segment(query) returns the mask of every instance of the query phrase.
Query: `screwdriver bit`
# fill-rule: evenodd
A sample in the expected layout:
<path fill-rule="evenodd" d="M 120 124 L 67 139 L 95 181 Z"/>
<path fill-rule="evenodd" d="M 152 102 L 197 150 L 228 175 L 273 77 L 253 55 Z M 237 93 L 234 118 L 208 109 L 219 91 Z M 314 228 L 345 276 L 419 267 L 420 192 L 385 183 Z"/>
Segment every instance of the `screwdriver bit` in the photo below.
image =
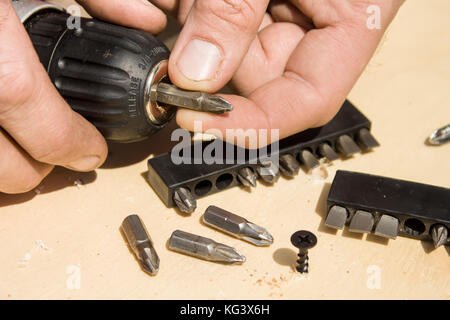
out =
<path fill-rule="evenodd" d="M 273 238 L 267 230 L 250 222 L 244 218 L 222 209 L 215 206 L 209 206 L 206 210 L 203 216 L 203 220 L 206 224 L 238 238 L 246 241 L 258 246 L 268 246 L 273 243 Z"/>
<path fill-rule="evenodd" d="M 232 247 L 218 243 L 210 239 L 179 230 L 175 230 L 172 234 L 169 240 L 169 248 L 174 251 L 182 253 L 202 259 L 215 262 L 219 262 L 229 264 L 238 263 L 242 263 L 246 261 L 246 258 L 239 253 Z"/>
<path fill-rule="evenodd" d="M 272 161 L 268 160 L 260 160 L 260 165 L 257 169 L 258 174 L 261 178 L 261 179 L 267 183 L 272 184 L 276 183 L 279 180 L 280 176 L 280 172 L 278 166 L 275 165 Z"/>
<path fill-rule="evenodd" d="M 142 221 L 138 215 L 131 215 L 125 218 L 121 226 L 121 229 L 124 234 L 125 235 L 129 245 L 134 253 L 138 259 L 143 270 L 151 275 L 156 275 L 159 269 L 159 258 L 152 244 L 150 237 L 146 228 Z"/>
<path fill-rule="evenodd" d="M 197 203 L 191 192 L 187 189 L 182 187 L 176 190 L 173 195 L 173 199 L 180 211 L 189 214 L 195 211 L 196 207 L 197 207 Z"/>
<path fill-rule="evenodd" d="M 303 150 L 300 154 L 299 156 L 301 161 L 305 166 L 308 170 L 310 170 L 320 165 L 319 161 L 316 158 L 309 150 Z"/>
<path fill-rule="evenodd" d="M 387 215 L 382 215 L 379 220 L 375 229 L 374 233 L 379 236 L 386 237 L 384 238 L 396 239 L 398 232 L 399 221 L 397 218 Z"/>
<path fill-rule="evenodd" d="M 325 221 L 325 225 L 329 226 L 329 227 L 342 230 L 344 227 L 347 220 L 348 215 L 347 210 L 343 207 L 334 205 L 330 210 Z"/>
<path fill-rule="evenodd" d="M 220 97 L 203 92 L 184 90 L 170 84 L 161 82 L 155 87 L 156 95 L 156 100 L 161 103 L 193 110 L 198 111 L 222 114 L 233 110 L 233 106 L 224 99 Z"/>
<path fill-rule="evenodd" d="M 326 143 L 322 143 L 319 147 L 319 151 L 320 155 L 326 158 L 330 161 L 334 161 L 340 158 L 330 145 Z"/>
<path fill-rule="evenodd" d="M 360 130 L 356 136 L 356 139 L 362 148 L 366 151 L 379 146 L 378 142 L 373 136 L 367 128 L 364 128 Z"/>
<path fill-rule="evenodd" d="M 352 218 L 352 219 L 349 226 L 349 231 L 354 232 L 362 233 L 371 232 L 373 228 L 375 220 L 373 216 L 370 212 L 363 211 L 361 210 L 357 210 Z"/>
<path fill-rule="evenodd" d="M 256 187 L 257 176 L 256 175 L 251 168 L 247 167 L 244 167 L 238 171 L 237 177 L 241 184 L 247 188 L 254 187 Z"/>
<path fill-rule="evenodd" d="M 428 139 L 428 143 L 435 146 L 442 145 L 450 141 L 450 124 L 448 125 L 443 127 L 436 130 L 432 133 Z"/>
<path fill-rule="evenodd" d="M 352 155 L 361 151 L 359 147 L 353 140 L 350 136 L 346 135 L 341 135 L 337 140 L 336 145 L 338 150 L 346 157 L 348 157 Z"/>
<path fill-rule="evenodd" d="M 285 176 L 290 177 L 292 177 L 297 176 L 300 168 L 300 166 L 298 162 L 295 158 L 295 157 L 290 154 L 287 154 L 280 156 L 280 170 Z"/>
<path fill-rule="evenodd" d="M 432 239 L 435 247 L 436 248 L 445 244 L 448 240 L 448 232 L 447 228 L 443 225 L 436 225 L 432 227 L 431 232 Z"/>

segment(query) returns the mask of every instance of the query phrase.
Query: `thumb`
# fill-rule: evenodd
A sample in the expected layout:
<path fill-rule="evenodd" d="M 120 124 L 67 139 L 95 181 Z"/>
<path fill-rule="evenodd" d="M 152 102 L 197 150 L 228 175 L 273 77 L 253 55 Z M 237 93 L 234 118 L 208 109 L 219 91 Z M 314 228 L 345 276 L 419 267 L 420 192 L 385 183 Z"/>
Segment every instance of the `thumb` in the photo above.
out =
<path fill-rule="evenodd" d="M 231 78 L 245 56 L 251 43 L 254 39 L 266 11 L 269 0 L 196 0 L 191 10 L 184 26 L 172 52 L 169 64 L 169 72 L 170 78 L 174 84 L 186 89 L 213 92 L 220 90 Z"/>

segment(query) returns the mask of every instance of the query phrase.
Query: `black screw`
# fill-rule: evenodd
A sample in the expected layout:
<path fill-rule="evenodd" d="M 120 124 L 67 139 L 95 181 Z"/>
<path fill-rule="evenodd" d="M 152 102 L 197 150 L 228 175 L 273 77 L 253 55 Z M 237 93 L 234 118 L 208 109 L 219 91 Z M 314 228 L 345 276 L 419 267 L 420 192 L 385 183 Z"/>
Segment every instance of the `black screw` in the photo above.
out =
<path fill-rule="evenodd" d="M 308 249 L 313 248 L 317 243 L 317 237 L 312 233 L 308 231 L 302 230 L 303 231 L 298 231 L 294 233 L 291 237 L 291 243 L 300 250 L 298 256 L 300 260 L 297 260 L 298 265 L 296 266 L 296 270 L 301 273 L 308 273 L 309 262 L 308 253 Z"/>

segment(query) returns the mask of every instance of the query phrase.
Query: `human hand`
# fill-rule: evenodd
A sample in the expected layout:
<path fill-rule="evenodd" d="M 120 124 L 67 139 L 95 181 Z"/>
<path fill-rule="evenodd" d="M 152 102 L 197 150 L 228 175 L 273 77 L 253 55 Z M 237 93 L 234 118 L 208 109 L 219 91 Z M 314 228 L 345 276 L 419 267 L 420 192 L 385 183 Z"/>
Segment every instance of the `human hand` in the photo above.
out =
<path fill-rule="evenodd" d="M 107 147 L 103 138 L 94 126 L 72 110 L 55 89 L 42 65 L 24 28 L 17 16 L 9 0 L 0 0 L 0 148 L 1 152 L 0 163 L 0 192 L 19 193 L 31 190 L 51 171 L 55 164 L 79 171 L 92 171 L 103 163 L 107 154 Z M 164 28 L 166 22 L 164 13 L 152 5 L 141 0 L 126 1 L 116 0 L 82 0 L 78 1 L 91 13 L 110 21 L 156 33 Z"/>
<path fill-rule="evenodd" d="M 260 129 L 279 129 L 279 137 L 283 138 L 309 128 L 324 125 L 335 115 L 372 56 L 386 29 L 404 0 L 380 0 L 375 2 L 366 0 L 283 0 L 272 1 L 264 0 L 253 1 L 243 0 L 180 0 L 179 19 L 185 24 L 171 56 L 169 70 L 171 80 L 177 85 L 187 89 L 214 92 L 220 89 L 231 79 L 235 87 L 243 97 L 223 95 L 234 107 L 234 111 L 224 115 L 215 115 L 187 110 L 178 110 L 177 122 L 184 128 L 194 132 L 194 121 L 202 121 L 203 131 L 214 128 L 220 130 L 225 138 L 227 128 Z M 369 29 L 366 24 L 370 16 L 367 10 L 372 5 L 376 5 L 381 12 L 380 29 Z M 175 0 L 155 0 L 154 3 L 171 2 Z M 269 141 L 260 141 L 260 147 Z"/>

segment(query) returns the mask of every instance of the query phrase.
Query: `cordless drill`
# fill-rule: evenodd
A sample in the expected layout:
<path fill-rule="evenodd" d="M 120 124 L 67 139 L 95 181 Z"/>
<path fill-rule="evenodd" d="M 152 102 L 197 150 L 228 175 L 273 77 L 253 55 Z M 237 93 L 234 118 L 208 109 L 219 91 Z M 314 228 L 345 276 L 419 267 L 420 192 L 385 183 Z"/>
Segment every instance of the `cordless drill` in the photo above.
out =
<path fill-rule="evenodd" d="M 182 90 L 171 84 L 168 78 L 168 62 L 170 51 L 165 45 L 149 33 L 108 23 L 95 19 L 79 18 L 79 24 L 74 27 L 73 18 L 59 6 L 38 0 L 13 0 L 13 6 L 27 31 L 43 65 L 56 88 L 70 106 L 98 128 L 107 140 L 119 142 L 132 142 L 145 139 L 160 129 L 172 119 L 176 111 L 176 106 L 214 113 L 224 113 L 232 110 L 232 106 L 222 98 L 206 93 Z"/>

